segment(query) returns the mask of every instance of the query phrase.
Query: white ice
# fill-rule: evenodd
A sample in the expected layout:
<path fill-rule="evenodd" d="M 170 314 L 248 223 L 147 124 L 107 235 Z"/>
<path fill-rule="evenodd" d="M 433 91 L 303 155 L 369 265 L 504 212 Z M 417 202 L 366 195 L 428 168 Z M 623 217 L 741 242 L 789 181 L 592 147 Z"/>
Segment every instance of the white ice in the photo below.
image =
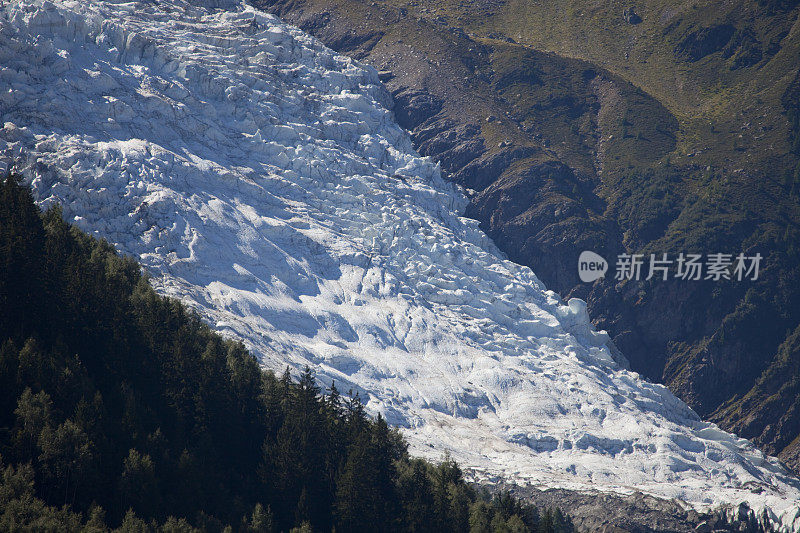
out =
<path fill-rule="evenodd" d="M 746 501 L 769 512 L 787 530 L 800 530 L 800 485 L 776 460 L 699 418 L 663 386 L 651 384 L 614 361 L 606 333 L 593 330 L 582 301 L 563 303 L 526 268 L 507 261 L 472 221 L 459 217 L 467 203 L 462 194 L 442 179 L 436 165 L 414 152 L 407 134 L 394 123 L 390 99 L 373 70 L 329 50 L 300 31 L 238 2 L 195 3 L 179 0 L 129 2 L 69 0 L 0 2 L 0 170 L 14 165 L 28 177 L 42 206 L 61 202 L 67 219 L 141 260 L 158 292 L 184 300 L 221 333 L 242 339 L 269 369 L 313 367 L 322 381 L 367 397 L 369 410 L 404 428 L 413 452 L 437 459 L 447 450 L 479 479 L 503 479 L 549 487 L 647 493 L 682 500 L 698 507 Z"/>

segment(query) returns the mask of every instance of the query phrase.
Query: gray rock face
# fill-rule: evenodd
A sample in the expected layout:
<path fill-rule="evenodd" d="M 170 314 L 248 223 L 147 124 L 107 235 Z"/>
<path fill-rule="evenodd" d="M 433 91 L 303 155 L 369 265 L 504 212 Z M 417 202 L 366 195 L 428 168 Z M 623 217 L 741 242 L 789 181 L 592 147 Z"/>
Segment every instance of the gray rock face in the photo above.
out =
<path fill-rule="evenodd" d="M 734 508 L 725 507 L 701 513 L 685 508 L 677 502 L 658 498 L 637 492 L 627 496 L 621 496 L 605 493 L 579 492 L 561 489 L 540 490 L 532 487 L 503 486 L 490 488 L 490 490 L 507 490 L 517 496 L 532 502 L 541 509 L 556 508 L 567 510 L 567 515 L 576 531 L 599 533 L 642 533 L 665 532 L 675 533 L 728 532 L 740 531 L 757 532 L 766 531 L 753 511 L 745 506 Z"/>
<path fill-rule="evenodd" d="M 409 130 L 414 130 L 430 117 L 434 116 L 442 110 L 442 100 L 427 92 L 422 90 L 406 89 L 397 91 L 393 94 L 395 101 L 395 114 L 399 124 Z"/>

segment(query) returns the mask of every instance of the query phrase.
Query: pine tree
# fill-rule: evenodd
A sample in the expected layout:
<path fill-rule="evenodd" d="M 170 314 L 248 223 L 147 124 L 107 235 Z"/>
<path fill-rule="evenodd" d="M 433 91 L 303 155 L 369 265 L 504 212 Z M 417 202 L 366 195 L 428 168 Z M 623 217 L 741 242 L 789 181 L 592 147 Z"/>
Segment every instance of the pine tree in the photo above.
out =
<path fill-rule="evenodd" d="M 551 509 L 547 508 L 542 515 L 539 522 L 539 533 L 552 533 L 554 530 L 554 522 L 553 513 Z"/>
<path fill-rule="evenodd" d="M 528 533 L 528 528 L 521 517 L 516 514 L 508 518 L 507 522 L 506 520 L 505 530 L 511 533 Z"/>
<path fill-rule="evenodd" d="M 10 427 L 13 423 L 14 409 L 17 403 L 20 389 L 17 371 L 19 364 L 17 347 L 12 339 L 4 339 L 0 338 L 0 427 Z"/>
<path fill-rule="evenodd" d="M 40 450 L 39 459 L 44 474 L 47 486 L 63 494 L 63 505 L 74 503 L 78 491 L 83 484 L 88 481 L 93 467 L 94 458 L 91 445 L 85 433 L 71 420 L 67 420 L 54 429 L 49 425 L 45 425 L 41 432 L 37 443 Z"/>
<path fill-rule="evenodd" d="M 471 505 L 469 519 L 469 529 L 470 533 L 490 533 L 491 515 L 491 511 L 489 506 L 484 500 L 478 500 Z"/>
<path fill-rule="evenodd" d="M 257 503 L 254 508 L 252 515 L 246 527 L 246 531 L 253 533 L 273 533 L 274 529 L 272 510 L 269 506 L 265 509 L 261 503 Z"/>
<path fill-rule="evenodd" d="M 436 530 L 437 522 L 436 510 L 434 504 L 432 485 L 428 473 L 428 466 L 424 461 L 417 459 L 412 459 L 400 473 L 398 489 L 404 509 L 403 518 L 406 530 L 413 533 Z"/>
<path fill-rule="evenodd" d="M 41 318 L 44 306 L 42 270 L 45 236 L 38 209 L 35 205 L 29 189 L 21 185 L 19 176 L 9 175 L 4 179 L 0 176 L 0 338 L 5 339 L 11 337 L 17 339 L 25 338 Z"/>
<path fill-rule="evenodd" d="M 125 515 L 121 525 L 114 533 L 151 533 L 151 529 L 144 520 L 136 516 L 133 510 L 129 509 Z"/>
<path fill-rule="evenodd" d="M 354 394 L 351 388 L 345 407 L 348 430 L 352 438 L 353 438 L 365 429 L 367 419 L 365 409 L 358 393 Z"/>
<path fill-rule="evenodd" d="M 342 412 L 342 403 L 341 396 L 335 384 L 335 381 L 333 381 L 329 390 L 329 394 L 327 396 L 327 404 L 333 419 L 337 419 L 341 416 Z"/>
<path fill-rule="evenodd" d="M 124 461 L 124 466 L 120 484 L 120 489 L 125 507 L 132 509 L 145 516 L 154 516 L 158 511 L 158 503 L 161 499 L 159 494 L 154 465 L 150 456 L 139 452 L 135 449 L 130 449 L 128 455 Z"/>
<path fill-rule="evenodd" d="M 29 460 L 35 456 L 38 439 L 44 428 L 52 424 L 52 401 L 49 395 L 42 390 L 34 395 L 30 387 L 26 387 L 18 401 L 17 407 L 14 411 L 17 422 L 17 441 L 24 453 L 22 460 Z"/>
<path fill-rule="evenodd" d="M 106 513 L 101 506 L 93 505 L 90 509 L 88 519 L 81 533 L 104 533 L 108 531 L 108 528 L 105 522 Z"/>

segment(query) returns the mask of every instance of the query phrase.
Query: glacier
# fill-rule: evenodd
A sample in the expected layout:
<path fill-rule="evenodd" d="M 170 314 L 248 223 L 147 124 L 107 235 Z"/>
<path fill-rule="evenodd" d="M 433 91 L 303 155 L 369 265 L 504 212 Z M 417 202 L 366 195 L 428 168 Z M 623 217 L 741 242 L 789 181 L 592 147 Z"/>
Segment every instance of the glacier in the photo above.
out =
<path fill-rule="evenodd" d="M 636 491 L 679 500 L 698 509 L 747 502 L 784 531 L 800 531 L 800 483 L 774 458 L 763 455 L 752 444 L 703 421 L 668 390 L 629 371 L 605 332 L 593 329 L 582 300 L 563 302 L 527 268 L 508 261 L 473 221 L 460 216 L 468 202 L 460 190 L 443 180 L 436 163 L 415 153 L 408 135 L 394 121 L 391 98 L 372 69 L 335 53 L 301 31 L 238 1 L 143 0 L 133 1 L 19 0 L 0 4 L 0 172 L 14 168 L 28 179 L 41 206 L 62 203 L 66 219 L 140 260 L 159 293 L 183 300 L 221 334 L 242 340 L 268 369 L 312 367 L 322 383 L 361 394 L 369 411 L 402 428 L 413 453 L 437 460 L 447 451 L 476 479 L 627 494 Z"/>

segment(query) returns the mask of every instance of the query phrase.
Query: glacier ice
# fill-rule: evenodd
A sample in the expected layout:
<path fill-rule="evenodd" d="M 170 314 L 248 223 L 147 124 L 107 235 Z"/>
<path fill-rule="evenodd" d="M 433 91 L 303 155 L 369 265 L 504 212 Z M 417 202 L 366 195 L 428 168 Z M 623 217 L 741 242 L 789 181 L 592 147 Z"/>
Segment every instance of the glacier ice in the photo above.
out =
<path fill-rule="evenodd" d="M 331 51 L 297 29 L 239 2 L 22 0 L 0 5 L 0 170 L 14 165 L 29 178 L 40 204 L 62 203 L 67 219 L 141 260 L 159 293 L 183 299 L 221 333 L 241 339 L 269 368 L 312 366 L 322 382 L 361 393 L 371 411 L 402 427 L 415 452 L 438 460 L 447 450 L 478 479 L 505 479 L 549 487 L 647 493 L 681 500 L 698 507 L 746 501 L 769 512 L 787 531 L 800 529 L 800 485 L 775 459 L 763 455 L 750 444 L 703 421 L 664 387 L 644 381 L 613 354 L 607 334 L 593 330 L 582 301 L 561 302 L 529 269 L 507 261 L 473 221 L 460 217 L 467 202 L 459 190 L 442 180 L 437 165 L 413 151 L 408 135 L 394 123 L 389 95 L 379 84 L 377 72 Z"/>

